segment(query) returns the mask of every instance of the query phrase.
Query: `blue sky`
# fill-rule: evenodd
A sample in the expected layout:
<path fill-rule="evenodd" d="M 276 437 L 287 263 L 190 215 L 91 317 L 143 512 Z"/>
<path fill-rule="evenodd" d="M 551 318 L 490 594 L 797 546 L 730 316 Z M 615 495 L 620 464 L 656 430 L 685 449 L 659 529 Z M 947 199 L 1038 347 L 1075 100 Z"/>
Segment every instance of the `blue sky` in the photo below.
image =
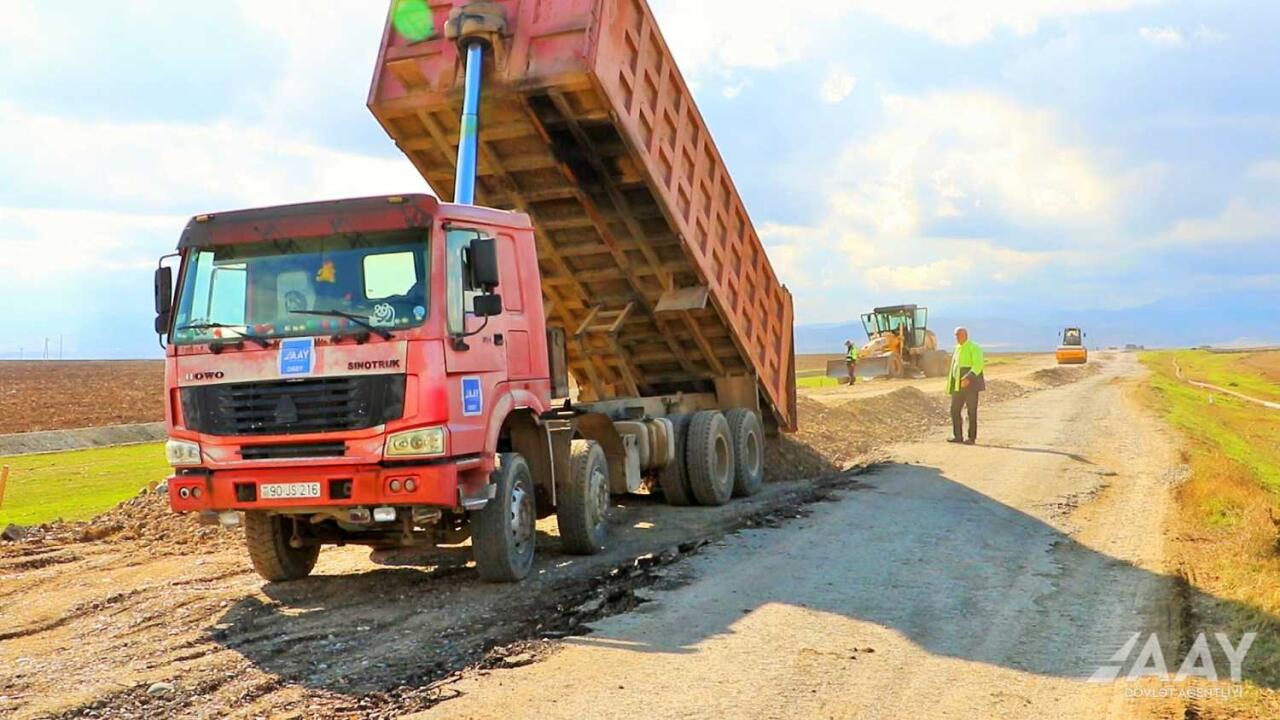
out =
<path fill-rule="evenodd" d="M 1196 294 L 1228 313 L 1238 297 L 1280 297 L 1280 54 L 1278 3 L 1135 0 L 832 0 L 779 16 L 777 2 L 655 0 L 653 5 L 780 273 L 796 297 L 801 323 L 841 322 L 878 303 L 922 302 L 947 315 L 1057 317 L 1077 311 L 1123 310 Z M 44 337 L 61 335 L 72 356 L 130 356 L 150 352 L 150 268 L 173 247 L 187 217 L 200 212 L 327 198 L 422 190 L 425 186 L 363 106 L 386 10 L 383 2 L 278 0 L 179 4 L 157 0 L 30 2 L 2 0 L 0 12 L 0 306 L 7 310 L 0 358 L 38 352 Z M 1276 326 L 1258 332 L 1278 339 Z"/>

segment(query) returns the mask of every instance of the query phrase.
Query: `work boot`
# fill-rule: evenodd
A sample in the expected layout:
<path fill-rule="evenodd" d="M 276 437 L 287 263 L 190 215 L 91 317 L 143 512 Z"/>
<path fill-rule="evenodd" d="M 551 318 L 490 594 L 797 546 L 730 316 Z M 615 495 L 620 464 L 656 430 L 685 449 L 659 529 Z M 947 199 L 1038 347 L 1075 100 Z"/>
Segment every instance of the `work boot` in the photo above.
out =
<path fill-rule="evenodd" d="M 968 446 L 972 446 L 976 445 L 976 439 L 969 439 L 964 441 L 964 444 Z"/>
<path fill-rule="evenodd" d="M 948 443 L 955 444 L 963 444 L 965 441 L 961 438 L 953 438 L 948 440 Z"/>

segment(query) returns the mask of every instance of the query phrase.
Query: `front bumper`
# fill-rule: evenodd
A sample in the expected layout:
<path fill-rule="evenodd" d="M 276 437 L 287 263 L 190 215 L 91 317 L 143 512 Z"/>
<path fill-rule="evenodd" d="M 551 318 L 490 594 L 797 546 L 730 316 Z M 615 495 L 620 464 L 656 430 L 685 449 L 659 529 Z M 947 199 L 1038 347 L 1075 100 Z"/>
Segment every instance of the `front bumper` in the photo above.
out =
<path fill-rule="evenodd" d="M 400 467 L 364 466 L 311 466 L 276 468 L 250 468 L 210 471 L 192 471 L 176 474 L 168 479 L 168 491 L 171 508 L 176 512 L 275 510 L 279 511 L 370 506 L 429 506 L 455 509 L 462 503 L 460 491 L 469 479 L 475 478 L 479 463 L 471 461 Z M 262 499 L 262 485 L 282 485 L 296 483 L 319 483 L 321 497 Z M 406 481 L 412 479 L 417 487 L 412 493 L 403 489 Z M 400 491 L 392 492 L 392 481 L 399 481 Z"/>

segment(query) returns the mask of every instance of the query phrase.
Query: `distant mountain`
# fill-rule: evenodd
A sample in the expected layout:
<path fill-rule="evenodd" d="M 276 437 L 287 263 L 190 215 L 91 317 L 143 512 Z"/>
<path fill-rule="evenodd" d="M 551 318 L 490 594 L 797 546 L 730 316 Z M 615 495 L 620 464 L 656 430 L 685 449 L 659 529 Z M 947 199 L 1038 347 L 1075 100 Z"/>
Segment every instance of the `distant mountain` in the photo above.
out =
<path fill-rule="evenodd" d="M 1048 351 L 1056 347 L 1059 332 L 1066 326 L 1080 326 L 1086 330 L 1089 346 L 1099 348 L 1132 344 L 1149 347 L 1250 346 L 1280 344 L 1280 299 L 1274 293 L 1243 292 L 1198 295 L 1167 299 L 1145 306 L 1124 310 L 1093 310 L 1070 313 L 1053 313 L 1033 318 L 988 317 L 960 318 L 941 314 L 930 318 L 930 328 L 937 332 L 944 347 L 952 346 L 951 332 L 958 324 L 967 326 L 975 339 L 988 350 L 1013 352 Z M 795 331 L 797 353 L 840 353 L 846 340 L 865 341 L 866 335 L 859 321 L 845 323 L 797 326 Z"/>

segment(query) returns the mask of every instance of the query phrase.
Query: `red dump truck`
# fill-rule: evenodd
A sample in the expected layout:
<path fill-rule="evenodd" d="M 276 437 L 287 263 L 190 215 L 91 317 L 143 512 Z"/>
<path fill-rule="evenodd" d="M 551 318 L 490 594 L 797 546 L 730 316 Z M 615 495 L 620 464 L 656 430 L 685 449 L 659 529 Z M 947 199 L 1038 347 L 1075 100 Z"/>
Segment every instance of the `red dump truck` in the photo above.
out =
<path fill-rule="evenodd" d="M 164 263 L 156 272 L 156 331 L 165 337 L 170 505 L 244 527 L 253 566 L 268 580 L 285 581 L 309 575 L 324 544 L 360 544 L 380 549 L 471 544 L 479 574 L 491 581 L 520 581 L 533 566 L 536 519 L 556 515 L 562 551 L 596 553 L 605 545 L 611 496 L 649 488 L 675 504 L 718 505 L 761 489 L 765 433 L 793 430 L 796 422 L 791 296 L 779 284 L 714 143 L 643 0 L 556 0 L 417 4 L 412 31 L 401 20 L 406 0 L 397 0 L 388 19 L 370 96 L 370 109 L 438 194 L 379 197 L 202 215 L 190 220 L 179 241 L 177 275 Z"/>

